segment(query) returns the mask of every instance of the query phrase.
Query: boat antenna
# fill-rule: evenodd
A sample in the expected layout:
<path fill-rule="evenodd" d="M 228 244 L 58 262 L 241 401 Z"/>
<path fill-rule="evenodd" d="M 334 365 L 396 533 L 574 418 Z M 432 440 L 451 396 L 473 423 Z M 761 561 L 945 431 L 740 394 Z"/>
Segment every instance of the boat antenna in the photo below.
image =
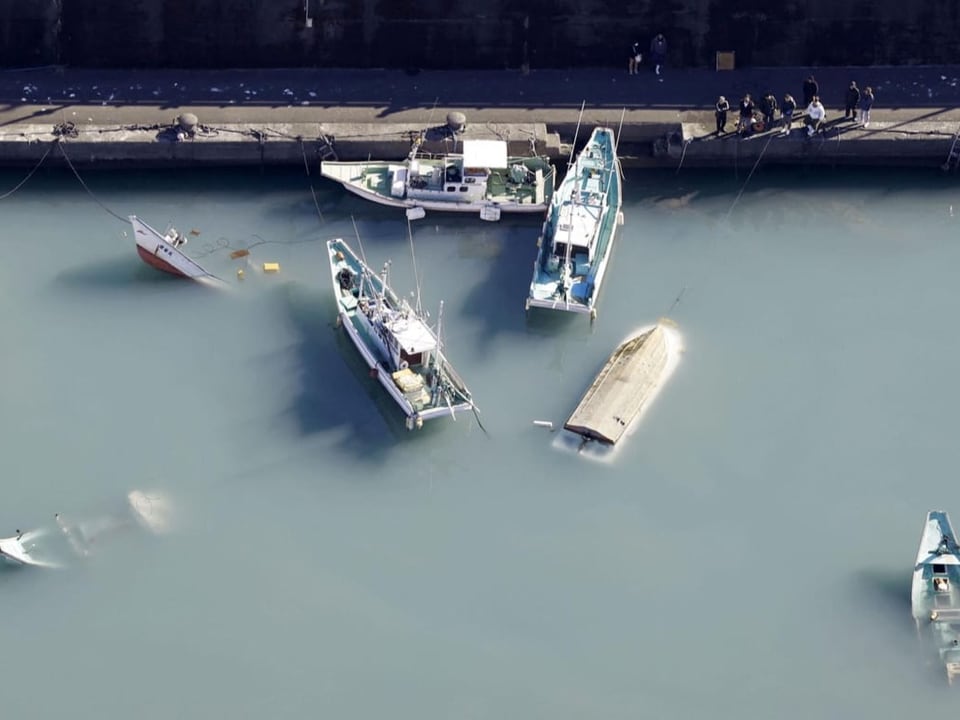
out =
<path fill-rule="evenodd" d="M 354 216 L 351 215 L 351 220 L 354 230 L 362 263 L 361 273 L 360 274 L 359 295 L 363 296 L 363 287 L 367 274 L 367 268 L 369 267 L 366 260 L 357 224 Z"/>
<path fill-rule="evenodd" d="M 436 356 L 437 364 L 442 364 L 442 324 L 444 301 L 441 299 L 438 311 L 437 328 L 436 332 L 437 340 L 437 349 Z"/>
<path fill-rule="evenodd" d="M 426 134 L 430 127 L 431 126 L 433 114 L 439 101 L 439 96 L 436 96 L 433 106 L 428 117 L 427 128 L 421 130 L 413 141 L 413 145 L 409 154 L 408 160 L 414 160 L 420 147 L 426 139 Z"/>
<path fill-rule="evenodd" d="M 415 278 L 416 300 L 416 305 L 415 309 L 418 316 L 422 316 L 421 291 L 420 278 L 417 267 L 414 246 L 411 223 L 409 216 L 407 219 L 408 235 L 410 245 L 413 268 Z"/>
<path fill-rule="evenodd" d="M 585 106 L 585 99 L 582 103 L 578 118 L 574 139 L 571 148 L 570 158 L 568 160 L 568 164 L 572 163 L 574 159 L 574 155 L 580 126 Z"/>
<path fill-rule="evenodd" d="M 354 229 L 360 255 L 363 262 L 366 266 L 367 263 L 356 221 L 355 222 L 355 217 L 351 215 L 351 221 Z"/>

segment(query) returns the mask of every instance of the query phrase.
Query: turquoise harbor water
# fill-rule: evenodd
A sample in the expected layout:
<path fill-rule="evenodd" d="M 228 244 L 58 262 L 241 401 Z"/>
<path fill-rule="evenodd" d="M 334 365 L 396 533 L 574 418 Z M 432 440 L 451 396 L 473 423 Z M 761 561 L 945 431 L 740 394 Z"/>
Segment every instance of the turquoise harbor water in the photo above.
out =
<path fill-rule="evenodd" d="M 98 201 L 120 215 L 135 213 L 157 228 L 198 229 L 188 248 L 232 287 L 220 292 L 163 276 L 139 262 L 127 226 L 112 217 L 67 173 L 39 174 L 1 205 L 0 269 L 2 534 L 51 523 L 54 511 L 74 517 L 117 511 L 130 488 L 161 489 L 176 503 L 175 530 L 165 537 L 129 534 L 65 571 L 0 571 L 5 718 L 350 717 L 571 718 L 906 717 L 954 709 L 957 700 L 916 645 L 909 608 L 910 574 L 926 510 L 941 507 L 960 519 L 956 432 L 960 390 L 956 381 L 960 191 L 936 172 L 759 171 L 758 172 L 738 199 L 747 172 L 627 172 L 625 222 L 603 290 L 597 323 L 523 316 L 539 221 L 429 216 L 412 226 L 424 304 L 436 311 L 443 299 L 447 353 L 475 395 L 487 434 L 468 415 L 409 434 L 334 322 L 323 239 L 359 235 L 371 265 L 392 259 L 395 288 L 413 290 L 413 264 L 402 213 L 366 204 L 316 179 L 316 205 L 304 172 L 84 173 Z M 670 312 L 687 346 L 675 375 L 611 463 L 595 463 L 552 449 L 553 436 L 532 420 L 564 421 L 613 347 L 630 332 Z M 228 251 L 260 242 L 241 284 Z M 0 193 L 23 179 L 13 172 L 0 174 Z M 261 262 L 280 262 L 277 276 L 255 271 Z"/>

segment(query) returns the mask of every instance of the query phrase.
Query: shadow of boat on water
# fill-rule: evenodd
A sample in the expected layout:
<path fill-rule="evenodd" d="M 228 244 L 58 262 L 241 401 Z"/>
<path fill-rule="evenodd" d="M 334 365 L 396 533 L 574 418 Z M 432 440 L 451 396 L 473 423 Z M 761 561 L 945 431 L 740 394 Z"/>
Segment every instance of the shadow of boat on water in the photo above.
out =
<path fill-rule="evenodd" d="M 191 288 L 198 292 L 210 292 L 202 284 L 149 267 L 136 256 L 136 251 L 132 249 L 130 255 L 75 267 L 64 271 L 55 276 L 55 282 L 61 287 L 71 291 L 97 293 L 107 291 L 127 291 L 137 288 L 147 288 L 159 291 L 172 290 L 189 292 Z"/>

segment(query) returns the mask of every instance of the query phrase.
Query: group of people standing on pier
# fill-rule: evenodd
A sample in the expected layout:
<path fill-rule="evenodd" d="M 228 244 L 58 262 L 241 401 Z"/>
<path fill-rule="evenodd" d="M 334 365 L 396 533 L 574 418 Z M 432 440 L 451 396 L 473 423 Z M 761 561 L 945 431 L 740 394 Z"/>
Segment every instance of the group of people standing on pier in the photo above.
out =
<path fill-rule="evenodd" d="M 780 103 L 772 92 L 767 92 L 756 104 L 749 93 L 745 94 L 739 104 L 736 132 L 742 136 L 773 129 L 776 125 L 778 111 L 781 128 L 779 135 L 788 135 L 791 131 L 798 104 L 791 94 L 785 94 Z M 808 137 L 822 131 L 826 120 L 826 112 L 819 95 L 819 85 L 812 74 L 803 82 L 803 105 Z M 866 87 L 862 92 L 852 80 L 845 94 L 845 119 L 869 128 L 870 114 L 874 100 L 872 87 Z M 725 133 L 731 107 L 729 101 L 721 94 L 715 104 L 716 132 L 718 136 Z"/>

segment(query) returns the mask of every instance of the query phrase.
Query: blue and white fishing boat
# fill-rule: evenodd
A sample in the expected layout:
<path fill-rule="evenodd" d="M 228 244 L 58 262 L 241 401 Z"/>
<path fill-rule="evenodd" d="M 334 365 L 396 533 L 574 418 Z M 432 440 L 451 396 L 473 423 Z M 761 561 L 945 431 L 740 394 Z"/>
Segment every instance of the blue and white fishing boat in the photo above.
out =
<path fill-rule="evenodd" d="M 593 320 L 596 316 L 595 305 L 611 252 L 617 228 L 623 221 L 621 210 L 622 192 L 616 140 L 613 130 L 604 126 L 594 129 L 588 142 L 570 166 L 564 179 L 553 196 L 538 243 L 539 249 L 526 306 L 589 314 Z"/>
<path fill-rule="evenodd" d="M 441 417 L 455 417 L 458 412 L 477 411 L 467 387 L 448 362 L 441 347 L 442 302 L 435 332 L 428 324 L 425 315 L 420 309 L 411 307 L 407 301 L 398 297 L 389 286 L 389 263 L 385 264 L 381 274 L 374 273 L 341 239 L 327 241 L 332 283 L 338 314 L 338 324 L 342 325 L 373 374 L 405 414 L 407 429 L 421 428 L 425 420 Z"/>
<path fill-rule="evenodd" d="M 929 511 L 926 517 L 912 580 L 911 600 L 912 612 L 919 634 L 931 641 L 946 672 L 947 679 L 950 684 L 960 675 L 960 550 L 948 514 L 943 511 Z"/>

